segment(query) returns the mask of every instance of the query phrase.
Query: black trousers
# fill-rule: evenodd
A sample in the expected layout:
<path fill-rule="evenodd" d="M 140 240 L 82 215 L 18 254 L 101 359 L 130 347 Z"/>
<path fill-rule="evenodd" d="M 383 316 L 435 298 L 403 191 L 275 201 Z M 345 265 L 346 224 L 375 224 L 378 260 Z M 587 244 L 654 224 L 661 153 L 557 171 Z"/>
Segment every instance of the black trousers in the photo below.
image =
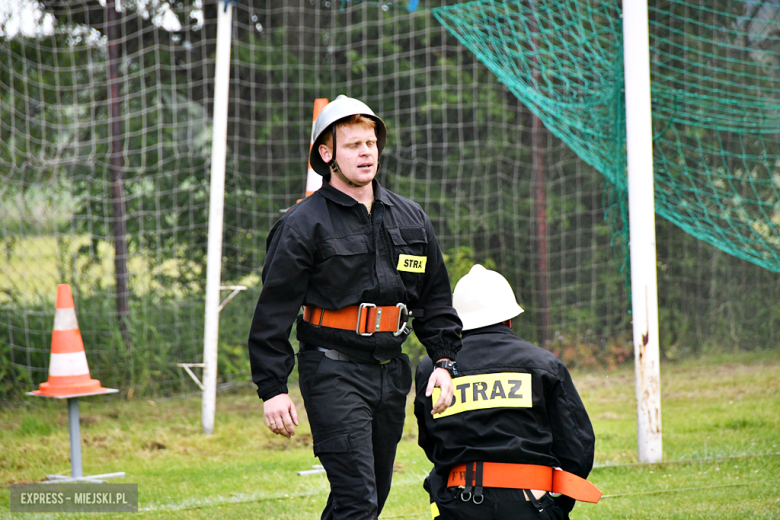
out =
<path fill-rule="evenodd" d="M 331 491 L 321 520 L 375 520 L 381 512 L 390 490 L 396 449 L 403 433 L 407 396 L 411 388 L 412 378 L 409 358 L 403 355 L 385 364 L 363 364 L 333 360 L 317 350 L 301 350 L 298 355 L 299 371 L 299 382 L 312 432 L 314 452 L 324 467 L 331 487 Z"/>
<path fill-rule="evenodd" d="M 434 471 L 424 483 L 425 490 L 429 492 L 432 502 L 435 502 L 440 515 L 433 517 L 438 520 L 563 520 L 568 519 L 568 514 L 556 505 L 554 500 L 549 493 L 538 499 L 536 505 L 531 501 L 527 501 L 523 491 L 518 489 L 482 488 L 482 501 L 474 500 L 474 489 L 469 500 L 463 501 L 460 488 L 446 488 L 442 477 L 438 476 Z"/>

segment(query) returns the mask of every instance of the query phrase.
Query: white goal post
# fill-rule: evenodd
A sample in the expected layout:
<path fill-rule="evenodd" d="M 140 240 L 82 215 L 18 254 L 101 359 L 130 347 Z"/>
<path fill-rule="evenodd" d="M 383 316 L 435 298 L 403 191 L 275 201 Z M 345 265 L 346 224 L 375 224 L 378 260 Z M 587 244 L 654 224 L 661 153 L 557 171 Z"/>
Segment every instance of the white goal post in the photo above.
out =
<path fill-rule="evenodd" d="M 227 128 L 232 30 L 232 6 L 230 0 L 221 0 L 218 7 L 218 21 L 216 55 L 212 145 L 208 236 L 203 368 L 202 424 L 204 432 L 208 434 L 213 433 L 214 427 L 218 357 L 219 313 L 221 309 L 220 298 L 223 221 L 224 209 L 225 174 L 227 136 Z"/>
<path fill-rule="evenodd" d="M 623 25 L 628 182 L 631 277 L 632 315 L 636 381 L 638 458 L 643 464 L 662 461 L 661 403 L 660 394 L 660 361 L 657 288 L 653 154 L 650 77 L 649 26 L 647 0 L 623 0 Z"/>

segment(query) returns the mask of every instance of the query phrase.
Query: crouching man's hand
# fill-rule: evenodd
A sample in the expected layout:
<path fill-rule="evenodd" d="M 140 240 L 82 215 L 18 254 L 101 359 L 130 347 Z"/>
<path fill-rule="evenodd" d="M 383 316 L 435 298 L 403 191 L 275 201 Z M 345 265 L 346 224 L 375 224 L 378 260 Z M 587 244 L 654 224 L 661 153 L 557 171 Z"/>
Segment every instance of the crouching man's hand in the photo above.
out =
<path fill-rule="evenodd" d="M 429 379 L 425 395 L 427 397 L 431 396 L 435 387 L 439 387 L 441 391 L 438 401 L 433 405 L 432 414 L 441 414 L 451 405 L 453 394 L 453 388 L 452 379 L 449 372 L 445 369 L 441 368 L 435 368 Z"/>

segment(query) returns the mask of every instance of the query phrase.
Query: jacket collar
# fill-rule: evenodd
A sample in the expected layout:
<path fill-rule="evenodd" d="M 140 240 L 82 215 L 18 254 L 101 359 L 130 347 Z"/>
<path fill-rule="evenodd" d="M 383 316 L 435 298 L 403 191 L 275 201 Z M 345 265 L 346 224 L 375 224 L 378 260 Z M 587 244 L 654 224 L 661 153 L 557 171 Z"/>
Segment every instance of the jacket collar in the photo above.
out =
<path fill-rule="evenodd" d="M 514 331 L 502 323 L 499 323 L 463 332 L 462 337 L 464 338 L 471 335 L 494 333 L 506 334 L 514 336 Z"/>
<path fill-rule="evenodd" d="M 350 196 L 334 187 L 326 180 L 324 180 L 322 187 L 317 191 L 325 197 L 333 202 L 348 207 L 359 204 L 356 200 Z M 388 206 L 394 206 L 394 205 L 388 196 L 386 190 L 384 190 L 375 178 L 372 182 L 374 195 L 374 202 L 380 202 Z"/>

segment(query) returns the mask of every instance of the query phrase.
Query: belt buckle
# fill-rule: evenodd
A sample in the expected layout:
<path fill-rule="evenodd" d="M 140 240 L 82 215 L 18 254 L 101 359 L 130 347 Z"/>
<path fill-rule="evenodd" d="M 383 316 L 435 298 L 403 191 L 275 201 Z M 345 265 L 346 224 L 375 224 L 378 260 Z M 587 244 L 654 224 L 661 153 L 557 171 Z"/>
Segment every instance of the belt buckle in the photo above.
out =
<path fill-rule="evenodd" d="M 408 334 L 412 331 L 407 325 L 409 315 L 407 307 L 404 303 L 399 303 L 395 305 L 399 309 L 398 316 L 398 321 L 396 331 L 393 333 L 396 338 L 402 334 Z"/>
<path fill-rule="evenodd" d="M 361 332 L 361 327 L 363 311 L 364 309 L 373 308 L 377 308 L 376 304 L 370 303 L 361 303 L 359 306 L 356 328 L 356 333 L 361 336 L 372 336 L 374 332 L 373 331 L 369 332 Z M 376 327 L 373 329 L 376 330 Z"/>

